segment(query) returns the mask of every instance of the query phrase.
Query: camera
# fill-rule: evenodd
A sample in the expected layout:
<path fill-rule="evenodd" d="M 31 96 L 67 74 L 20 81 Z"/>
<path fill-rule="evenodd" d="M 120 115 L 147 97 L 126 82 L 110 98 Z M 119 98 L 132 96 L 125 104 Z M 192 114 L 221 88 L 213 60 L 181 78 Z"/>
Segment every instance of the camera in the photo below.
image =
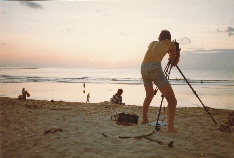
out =
<path fill-rule="evenodd" d="M 179 44 L 178 41 L 177 43 L 175 39 L 173 43 L 175 44 L 176 48 L 176 52 L 180 51 L 179 50 Z"/>

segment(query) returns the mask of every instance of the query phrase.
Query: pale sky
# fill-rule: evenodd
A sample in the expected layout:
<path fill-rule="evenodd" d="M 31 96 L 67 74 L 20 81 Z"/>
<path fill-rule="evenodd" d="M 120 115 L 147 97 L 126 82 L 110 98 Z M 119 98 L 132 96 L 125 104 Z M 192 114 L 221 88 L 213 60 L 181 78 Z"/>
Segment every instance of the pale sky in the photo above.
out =
<path fill-rule="evenodd" d="M 8 2 L 4 1 L 0 1 L 0 45 L 1 61 L 0 66 L 21 67 L 63 67 L 86 68 L 139 68 L 144 56 L 150 42 L 158 39 L 158 36 L 162 29 L 166 29 L 170 31 L 172 35 L 172 39 L 177 39 L 182 50 L 181 61 L 179 65 L 186 69 L 225 69 L 234 70 L 234 0 L 172 0 L 112 1 L 107 1 L 12 1 Z"/>

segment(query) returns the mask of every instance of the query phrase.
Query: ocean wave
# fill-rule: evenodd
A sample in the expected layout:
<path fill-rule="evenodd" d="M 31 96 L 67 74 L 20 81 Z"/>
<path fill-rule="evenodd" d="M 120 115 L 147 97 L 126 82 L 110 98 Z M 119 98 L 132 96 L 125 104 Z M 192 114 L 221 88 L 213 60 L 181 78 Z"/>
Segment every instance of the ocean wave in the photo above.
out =
<path fill-rule="evenodd" d="M 86 83 L 105 84 L 132 84 L 134 85 L 143 84 L 143 82 L 141 78 L 105 78 L 89 77 L 69 78 L 49 77 L 40 77 L 34 76 L 36 77 L 30 76 L 16 76 L 4 75 L 0 75 L 0 83 L 17 83 L 36 82 L 44 82 L 63 83 Z M 233 86 L 234 84 L 234 80 L 198 80 L 188 79 L 188 82 L 191 84 L 201 84 L 205 85 L 209 84 L 209 85 L 213 84 Z M 188 83 L 183 79 L 169 79 L 170 83 L 173 85 L 183 85 Z"/>

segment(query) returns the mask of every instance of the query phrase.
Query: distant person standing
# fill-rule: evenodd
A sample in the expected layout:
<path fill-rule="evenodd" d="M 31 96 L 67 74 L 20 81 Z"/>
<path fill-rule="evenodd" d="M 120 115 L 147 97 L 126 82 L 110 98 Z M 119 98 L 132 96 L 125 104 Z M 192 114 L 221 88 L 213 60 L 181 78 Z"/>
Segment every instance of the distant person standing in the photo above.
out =
<path fill-rule="evenodd" d="M 122 89 L 118 89 L 117 93 L 113 95 L 113 96 L 110 100 L 111 103 L 120 104 L 125 104 L 123 103 L 122 102 L 122 96 L 121 96 L 123 92 L 123 90 Z"/>
<path fill-rule="evenodd" d="M 85 93 L 85 82 L 83 85 L 84 88 L 83 93 Z"/>
<path fill-rule="evenodd" d="M 168 127 L 168 133 L 175 133 L 177 132 L 174 127 L 174 118 L 176 109 L 177 101 L 173 90 L 170 84 L 164 74 L 161 66 L 161 62 L 164 56 L 168 53 L 170 54 L 171 65 L 176 67 L 179 61 L 180 53 L 180 49 L 177 53 L 175 44 L 171 41 L 171 35 L 169 31 L 167 30 L 162 30 L 159 36 L 159 41 L 155 41 L 151 42 L 146 53 L 141 66 L 141 73 L 146 93 L 146 97 L 143 104 L 143 119 L 142 123 L 144 124 L 149 123 L 148 116 L 147 117 L 149 106 L 154 96 L 154 91 L 152 82 L 156 83 L 155 84 L 159 89 L 162 94 L 166 99 L 168 103 L 167 115 Z"/>
<path fill-rule="evenodd" d="M 90 100 L 90 92 L 89 94 L 88 92 L 87 99 L 86 103 L 90 103 L 89 98 Z"/>
<path fill-rule="evenodd" d="M 22 92 L 23 98 L 21 99 L 26 100 L 27 92 L 24 87 L 22 90 Z"/>

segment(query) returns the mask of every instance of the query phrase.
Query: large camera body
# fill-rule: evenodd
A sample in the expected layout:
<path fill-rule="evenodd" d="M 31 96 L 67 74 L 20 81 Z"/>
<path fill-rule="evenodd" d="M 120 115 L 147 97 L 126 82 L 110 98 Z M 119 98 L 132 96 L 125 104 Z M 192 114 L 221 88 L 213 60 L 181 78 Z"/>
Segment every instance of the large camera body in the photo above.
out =
<path fill-rule="evenodd" d="M 175 39 L 173 43 L 175 44 L 176 48 L 176 52 L 180 51 L 179 50 L 179 44 L 178 41 L 177 43 Z"/>

